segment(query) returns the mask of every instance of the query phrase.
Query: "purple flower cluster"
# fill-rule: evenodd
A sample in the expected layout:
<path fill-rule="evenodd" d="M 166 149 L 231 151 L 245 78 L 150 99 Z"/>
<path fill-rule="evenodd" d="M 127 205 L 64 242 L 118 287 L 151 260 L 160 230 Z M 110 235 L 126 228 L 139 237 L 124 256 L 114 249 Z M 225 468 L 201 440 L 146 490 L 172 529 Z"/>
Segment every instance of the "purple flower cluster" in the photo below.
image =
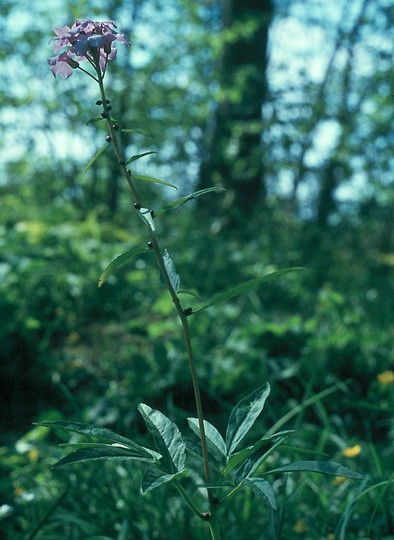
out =
<path fill-rule="evenodd" d="M 91 20 L 77 20 L 71 28 L 67 25 L 61 28 L 55 28 L 56 37 L 52 38 L 51 41 L 55 41 L 54 48 L 54 52 L 57 53 L 63 48 L 68 47 L 68 49 L 47 60 L 51 70 L 55 77 L 61 75 L 64 79 L 71 76 L 75 68 L 79 67 L 79 62 L 86 60 L 90 62 L 95 68 L 99 68 L 102 74 L 104 74 L 106 66 L 108 60 L 115 60 L 117 52 L 115 46 L 115 41 L 131 45 L 126 37 L 115 30 L 116 24 L 112 21 L 95 22 Z"/>

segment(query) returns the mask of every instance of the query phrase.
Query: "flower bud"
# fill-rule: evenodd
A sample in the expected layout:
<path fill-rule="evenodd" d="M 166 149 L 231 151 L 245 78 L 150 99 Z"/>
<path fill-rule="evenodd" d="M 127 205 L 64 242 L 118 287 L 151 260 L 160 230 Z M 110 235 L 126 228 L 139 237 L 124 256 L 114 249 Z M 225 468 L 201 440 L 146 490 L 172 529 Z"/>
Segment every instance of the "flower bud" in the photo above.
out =
<path fill-rule="evenodd" d="M 79 63 L 73 59 L 69 57 L 67 63 L 74 69 L 78 68 L 79 67 Z"/>

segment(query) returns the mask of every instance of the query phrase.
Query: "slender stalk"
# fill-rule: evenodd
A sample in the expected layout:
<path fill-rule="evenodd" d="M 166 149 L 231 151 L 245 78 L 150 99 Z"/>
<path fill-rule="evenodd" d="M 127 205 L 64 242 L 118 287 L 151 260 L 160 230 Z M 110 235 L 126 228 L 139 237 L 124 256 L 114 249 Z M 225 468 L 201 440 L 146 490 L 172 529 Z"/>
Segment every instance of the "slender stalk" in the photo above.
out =
<path fill-rule="evenodd" d="M 202 451 L 205 483 L 210 481 L 210 470 L 208 458 L 208 453 L 201 396 L 195 360 L 191 341 L 189 324 L 187 315 L 182 308 L 179 298 L 172 284 L 163 260 L 157 237 L 156 237 L 152 228 L 148 226 L 151 245 L 154 252 L 157 264 L 165 281 L 175 307 L 182 326 L 183 335 L 188 358 L 189 368 L 191 374 L 197 414 L 200 432 L 201 447 Z M 104 76 L 97 65 L 95 67 L 100 91 L 104 114 L 115 153 L 124 176 L 130 188 L 135 205 L 141 205 L 137 189 L 127 168 L 117 135 L 117 131 L 112 123 L 103 80 Z M 213 540 L 220 540 L 220 534 L 215 513 L 216 507 L 211 503 L 210 490 L 208 487 L 208 496 L 210 512 L 208 522 L 211 534 Z M 177 482 L 177 490 L 183 490 L 181 494 L 188 504 L 195 512 L 196 508 L 181 486 Z"/>

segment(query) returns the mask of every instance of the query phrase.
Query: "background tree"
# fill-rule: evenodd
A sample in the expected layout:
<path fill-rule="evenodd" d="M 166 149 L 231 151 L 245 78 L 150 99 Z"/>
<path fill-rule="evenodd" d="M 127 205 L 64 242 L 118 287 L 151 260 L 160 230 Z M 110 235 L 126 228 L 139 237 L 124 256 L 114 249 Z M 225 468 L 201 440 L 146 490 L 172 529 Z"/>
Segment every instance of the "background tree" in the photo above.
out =
<path fill-rule="evenodd" d="M 273 5 L 270 0 L 262 2 L 257 1 L 225 0 L 222 9 L 222 22 L 219 70 L 217 77 L 219 85 L 217 106 L 214 115 L 209 122 L 210 128 L 206 134 L 204 157 L 201 166 L 200 184 L 201 189 L 210 185 L 223 185 L 227 190 L 226 218 L 238 225 L 242 218 L 263 207 L 266 191 L 264 177 L 264 163 L 267 157 L 263 155 L 262 139 L 262 107 L 267 95 L 267 82 L 266 78 L 267 62 L 268 34 L 274 11 Z"/>

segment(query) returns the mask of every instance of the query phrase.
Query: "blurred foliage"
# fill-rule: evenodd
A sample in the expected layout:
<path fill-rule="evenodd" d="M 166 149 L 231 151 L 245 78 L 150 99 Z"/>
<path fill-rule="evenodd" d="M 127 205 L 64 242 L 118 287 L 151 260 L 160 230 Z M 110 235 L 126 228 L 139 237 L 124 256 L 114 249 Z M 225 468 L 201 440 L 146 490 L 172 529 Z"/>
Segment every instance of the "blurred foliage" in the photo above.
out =
<path fill-rule="evenodd" d="M 121 31 L 132 30 L 130 55 L 121 50 L 110 82 L 113 106 L 123 124 L 153 132 L 155 139 L 135 135 L 123 141 L 129 154 L 158 149 L 158 154 L 142 160 L 139 171 L 177 182 L 181 195 L 195 190 L 212 118 L 224 93 L 220 85 L 220 59 L 226 40 L 234 39 L 236 28 L 221 34 L 220 2 L 143 2 L 109 2 L 104 14 L 101 2 L 61 2 L 49 9 L 46 2 L 33 3 L 34 30 L 28 17 L 21 18 L 25 2 L 3 1 L 0 56 L 4 67 L 0 90 L 1 99 L 0 262 L 0 381 L 4 405 L 0 421 L 0 498 L 1 538 L 26 539 L 49 511 L 49 515 L 37 539 L 76 538 L 182 538 L 204 538 L 205 531 L 178 503 L 175 492 L 151 494 L 141 500 L 136 487 L 143 471 L 125 466 L 77 468 L 54 474 L 48 467 L 63 452 L 56 447 L 60 437 L 30 426 L 33 421 L 67 418 L 104 425 L 142 441 L 145 431 L 135 409 L 140 401 L 164 410 L 186 430 L 186 416 L 194 415 L 193 394 L 178 326 L 171 303 L 148 254 L 139 256 L 117 270 L 100 289 L 96 286 L 101 272 L 117 254 L 145 244 L 143 227 L 131 211 L 127 187 L 119 183 L 111 155 L 105 152 L 86 174 L 84 168 L 105 137 L 100 125 L 86 125 L 96 114 L 94 89 L 82 76 L 54 82 L 45 64 L 51 28 L 87 16 L 117 19 Z M 393 163 L 391 157 L 393 139 L 392 18 L 388 1 L 348 3 L 348 17 L 337 21 L 336 14 L 311 2 L 276 2 L 267 75 L 269 87 L 261 124 L 267 196 L 258 208 L 229 229 L 225 210 L 236 203 L 229 193 L 210 196 L 209 213 L 193 202 L 156 220 L 163 243 L 169 250 L 185 287 L 206 298 L 228 286 L 282 267 L 303 265 L 307 270 L 287 276 L 190 319 L 207 418 L 221 429 L 235 400 L 268 379 L 273 391 L 260 427 L 262 433 L 283 417 L 296 430 L 289 452 L 298 455 L 294 447 L 317 450 L 366 474 L 366 484 L 321 484 L 319 478 L 296 476 L 275 483 L 284 508 L 282 538 L 331 539 L 337 527 L 345 527 L 345 538 L 390 539 L 393 534 L 393 485 L 378 485 L 392 476 L 394 384 L 389 374 L 394 371 L 394 310 Z M 258 537 L 268 520 L 266 512 L 248 492 L 228 516 L 228 539 Z M 305 52 L 302 39 L 292 61 L 278 53 L 278 43 L 295 24 L 310 28 L 314 47 Z M 149 186 L 144 193 L 156 209 L 175 195 L 166 189 L 153 193 Z M 358 443 L 363 451 L 351 462 L 341 451 Z M 326 68 L 320 75 L 307 69 L 317 54 Z M 282 465 L 287 457 L 279 453 L 271 458 Z M 184 295 L 182 301 L 193 306 L 197 299 Z M 230 143 L 237 145 L 237 126 Z M 330 126 L 339 136 L 328 136 Z"/>

